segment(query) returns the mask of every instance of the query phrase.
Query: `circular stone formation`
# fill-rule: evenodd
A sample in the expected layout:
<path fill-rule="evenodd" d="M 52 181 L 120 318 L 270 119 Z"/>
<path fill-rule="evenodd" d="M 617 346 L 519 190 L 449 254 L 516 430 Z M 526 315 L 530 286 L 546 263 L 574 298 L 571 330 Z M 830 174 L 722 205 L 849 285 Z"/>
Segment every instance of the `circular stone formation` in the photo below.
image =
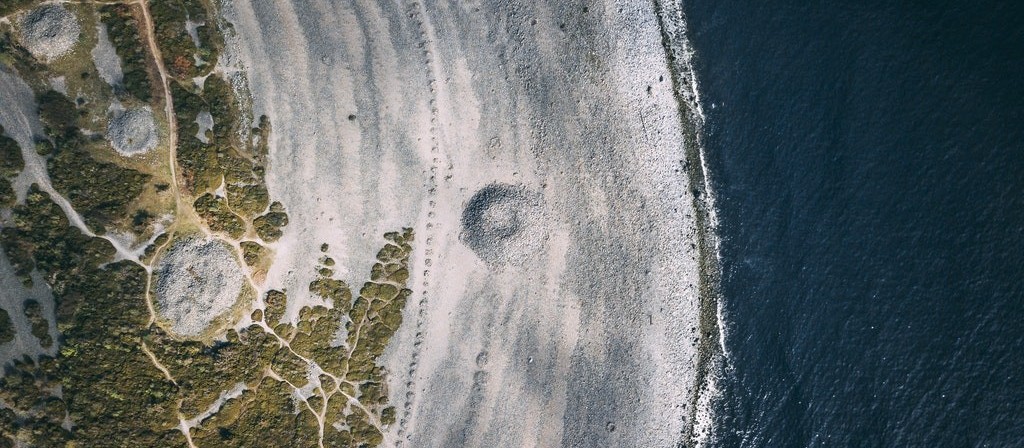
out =
<path fill-rule="evenodd" d="M 519 264 L 539 248 L 543 235 L 543 227 L 538 225 L 542 214 L 539 195 L 521 186 L 495 183 L 487 186 L 476 192 L 467 203 L 462 214 L 462 240 L 479 258 L 490 264 Z"/>
<path fill-rule="evenodd" d="M 151 109 L 146 107 L 132 109 L 114 112 L 108 124 L 107 137 L 114 149 L 119 153 L 126 156 L 130 156 L 147 152 L 155 147 L 158 141 L 156 127 Z"/>
<path fill-rule="evenodd" d="M 70 51 L 79 38 L 81 29 L 74 15 L 61 4 L 47 4 L 33 10 L 24 16 L 21 21 L 21 38 L 26 48 L 37 58 L 47 62 L 55 59 Z"/>
<path fill-rule="evenodd" d="M 157 308 L 161 318 L 168 320 L 174 333 L 185 336 L 198 336 L 219 316 L 231 309 L 238 299 L 246 280 L 241 267 L 227 244 L 217 239 L 189 238 L 175 242 L 161 260 L 157 268 L 156 290 Z"/>

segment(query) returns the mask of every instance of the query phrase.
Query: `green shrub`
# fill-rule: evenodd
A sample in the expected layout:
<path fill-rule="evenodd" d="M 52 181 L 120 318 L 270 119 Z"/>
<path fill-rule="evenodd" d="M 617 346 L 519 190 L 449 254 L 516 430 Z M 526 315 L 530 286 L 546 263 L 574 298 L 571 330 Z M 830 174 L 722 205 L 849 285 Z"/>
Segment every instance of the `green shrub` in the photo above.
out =
<path fill-rule="evenodd" d="M 61 93 L 53 90 L 49 90 L 37 96 L 37 101 L 39 108 L 40 117 L 46 128 L 48 134 L 52 136 L 58 136 L 68 133 L 71 129 L 75 129 L 78 117 L 77 109 L 73 102 Z"/>
<path fill-rule="evenodd" d="M 15 331 L 10 316 L 6 310 L 0 307 L 0 344 L 4 344 L 13 340 L 15 335 Z"/>
<path fill-rule="evenodd" d="M 8 178 L 17 176 L 24 167 L 24 163 L 18 143 L 13 139 L 5 135 L 3 127 L 0 125 L 0 178 Z"/>
<path fill-rule="evenodd" d="M 139 33 L 139 25 L 132 15 L 133 7 L 125 4 L 117 4 L 115 5 L 104 5 L 99 8 L 101 20 L 107 27 L 109 36 L 117 54 L 123 63 L 124 87 L 127 92 L 136 98 L 144 102 L 149 102 L 152 96 L 150 79 L 147 69 L 147 47 L 144 43 Z"/>
<path fill-rule="evenodd" d="M 172 76 L 180 80 L 184 80 L 203 75 L 210 72 L 216 64 L 223 45 L 220 34 L 212 27 L 217 21 L 200 0 L 152 0 L 149 5 L 155 28 L 156 41 L 160 47 L 165 66 Z M 200 41 L 200 47 L 196 46 L 186 28 L 186 20 L 205 23 L 196 30 Z M 200 67 L 193 57 L 197 56 L 206 63 Z"/>
<path fill-rule="evenodd" d="M 244 241 L 240 243 L 243 254 L 243 258 L 246 264 L 251 267 L 256 266 L 260 260 L 266 253 L 266 249 L 258 243 L 251 241 Z"/>
<path fill-rule="evenodd" d="M 76 129 L 59 138 L 56 152 L 47 162 L 48 171 L 55 189 L 68 199 L 90 227 L 100 232 L 107 226 L 130 215 L 128 208 L 142 193 L 151 176 L 129 168 L 125 168 L 109 162 L 101 162 L 93 158 L 84 147 L 84 138 Z"/>
<path fill-rule="evenodd" d="M 266 307 L 265 308 L 265 319 L 269 326 L 274 327 L 278 325 L 285 312 L 287 304 L 287 296 L 283 291 L 271 290 L 266 293 L 265 298 Z"/>
<path fill-rule="evenodd" d="M 240 238 L 244 235 L 246 228 L 245 221 L 230 210 L 224 198 L 217 197 L 212 194 L 208 193 L 200 197 L 194 202 L 193 206 L 196 211 L 212 231 L 225 233 L 234 239 Z"/>
<path fill-rule="evenodd" d="M 16 195 L 10 182 L 4 179 L 0 178 L 0 208 L 6 208 L 11 207 L 15 204 L 16 200 Z"/>
<path fill-rule="evenodd" d="M 38 301 L 30 299 L 24 302 L 24 313 L 31 325 L 31 334 L 37 338 L 43 348 L 48 348 L 52 346 L 53 342 L 52 338 L 49 333 L 49 324 L 43 313 L 41 305 Z"/>
<path fill-rule="evenodd" d="M 227 199 L 233 209 L 243 216 L 250 219 L 265 210 L 269 203 L 269 194 L 266 187 L 263 183 L 246 185 L 242 185 L 229 183 L 226 187 Z"/>
<path fill-rule="evenodd" d="M 283 210 L 283 205 L 276 201 L 271 204 L 269 212 L 261 216 L 256 218 L 253 222 L 257 235 L 265 241 L 270 242 L 278 240 L 284 233 L 280 229 L 288 224 L 288 216 Z"/>

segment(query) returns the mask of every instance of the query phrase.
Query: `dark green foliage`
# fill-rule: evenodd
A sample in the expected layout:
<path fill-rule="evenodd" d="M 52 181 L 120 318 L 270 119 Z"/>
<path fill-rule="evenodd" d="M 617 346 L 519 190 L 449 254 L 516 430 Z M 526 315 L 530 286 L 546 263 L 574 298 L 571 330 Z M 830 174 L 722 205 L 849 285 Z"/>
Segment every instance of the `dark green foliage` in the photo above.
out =
<path fill-rule="evenodd" d="M 99 238 L 89 238 L 70 226 L 62 212 L 45 193 L 32 185 L 25 203 L 14 208 L 13 226 L 3 228 L 3 246 L 19 274 L 24 275 L 34 267 L 38 268 L 52 288 L 57 305 L 58 328 L 62 336 L 61 357 L 45 370 L 61 380 L 63 403 L 76 426 L 71 436 L 83 446 L 112 446 L 130 440 L 140 446 L 164 446 L 173 436 L 175 421 L 171 412 L 174 388 L 149 361 L 139 346 L 148 318 L 143 295 L 147 274 L 141 267 L 126 261 L 108 264 L 114 252 L 108 242 Z M 40 426 L 41 440 L 61 441 L 61 431 Z M 48 398 L 43 409 L 58 410 L 63 407 Z M 31 369 L 21 366 L 22 376 Z"/>
<path fill-rule="evenodd" d="M 195 200 L 193 206 L 199 216 L 203 218 L 210 229 L 215 232 L 221 232 L 225 233 L 234 239 L 240 238 L 245 232 L 245 222 L 237 215 L 229 209 L 227 202 L 224 198 L 214 196 L 213 194 L 207 193 Z"/>
<path fill-rule="evenodd" d="M 371 421 L 377 420 L 386 425 L 395 423 L 396 409 L 387 405 L 386 372 L 376 362 L 401 320 L 401 312 L 410 292 L 403 284 L 387 280 L 365 283 L 358 299 L 352 304 L 350 289 L 342 282 L 325 276 L 331 273 L 328 268 L 310 286 L 311 291 L 331 300 L 333 307 L 317 306 L 301 308 L 296 326 L 280 322 L 287 306 L 287 298 L 282 291 L 269 291 L 265 298 L 265 311 L 261 317 L 290 345 L 266 351 L 274 355 L 269 365 L 275 373 L 292 385 L 300 387 L 308 382 L 309 359 L 334 376 L 348 380 L 338 385 L 341 392 L 335 392 L 335 382 L 327 373 L 319 376 L 321 386 L 307 402 L 316 410 L 327 401 L 324 431 L 324 445 L 335 447 L 374 447 L 382 443 L 383 435 Z M 211 446 L 266 446 L 263 440 L 303 447 L 316 445 L 310 434 L 298 428 L 315 423 L 302 401 L 296 410 L 292 401 L 280 400 L 293 394 L 289 385 L 264 377 L 256 391 L 248 390 L 240 397 L 229 401 L 216 416 L 206 421 L 194 437 L 196 443 Z M 392 272 L 407 268 L 412 233 L 408 229 L 403 234 L 389 233 L 388 244 L 381 257 L 386 266 L 396 265 Z M 334 336 L 339 330 L 346 313 L 351 321 L 347 344 L 333 347 Z M 371 418 L 358 406 L 347 406 L 349 396 L 355 398 L 375 417 Z M 333 428 L 334 423 L 347 424 L 348 430 L 340 431 Z M 264 435 L 262 440 L 252 438 L 253 432 Z M 276 395 L 264 395 L 269 387 Z M 270 413 L 272 405 L 281 409 Z M 264 365 L 261 357 L 257 365 Z"/>
<path fill-rule="evenodd" d="M 20 43 L 11 31 L 2 31 L 0 34 L 0 63 L 13 69 L 19 74 L 36 73 L 44 69 L 44 66 L 35 59 Z M 41 89 L 48 89 L 50 86 L 44 86 L 42 82 L 32 77 L 26 77 L 26 82 L 32 84 L 34 88 Z M 0 0 L 1 5 L 3 0 Z"/>
<path fill-rule="evenodd" d="M 62 135 L 77 127 L 76 126 L 78 115 L 77 109 L 73 102 L 63 94 L 54 90 L 50 90 L 38 95 L 37 100 L 39 107 L 40 118 L 46 127 L 47 133 L 52 136 Z"/>
<path fill-rule="evenodd" d="M 264 183 L 264 167 L 242 155 L 236 133 L 240 119 L 236 100 L 229 84 L 216 73 L 207 77 L 202 91 L 197 91 L 187 85 L 173 82 L 172 87 L 179 139 L 177 158 L 188 190 L 196 195 L 217 189 L 223 181 L 227 184 L 228 199 L 247 219 L 264 210 L 269 200 Z M 195 137 L 199 131 L 196 119 L 202 111 L 209 111 L 214 121 L 212 136 L 207 144 Z"/>
<path fill-rule="evenodd" d="M 148 211 L 143 209 L 137 209 L 133 215 L 131 223 L 133 231 L 140 234 L 145 232 L 156 217 Z"/>
<path fill-rule="evenodd" d="M 203 88 L 203 96 L 206 101 L 207 108 L 213 119 L 213 132 L 214 140 L 226 143 L 234 137 L 238 128 L 240 115 L 237 99 L 231 86 L 225 79 L 218 75 L 206 77 Z"/>
<path fill-rule="evenodd" d="M 303 403 L 297 408 L 291 397 L 292 390 L 287 384 L 267 377 L 258 386 L 255 392 L 244 395 L 238 399 L 239 403 L 228 413 L 227 418 L 222 418 L 204 425 L 204 430 L 198 432 L 194 440 L 197 446 L 226 447 L 316 447 L 319 430 L 315 419 Z"/>
<path fill-rule="evenodd" d="M 281 228 L 288 224 L 288 217 L 283 209 L 283 205 L 276 201 L 271 204 L 269 212 L 255 219 L 253 223 L 256 232 L 259 237 L 265 241 L 270 242 L 275 241 L 283 235 Z"/>
<path fill-rule="evenodd" d="M 24 302 L 24 313 L 31 325 L 31 334 L 39 340 L 41 347 L 48 348 L 53 345 L 53 340 L 49 333 L 49 324 L 46 318 L 43 314 L 43 310 L 39 302 L 30 299 Z"/>
<path fill-rule="evenodd" d="M 256 324 L 236 334 L 232 329 L 227 336 L 228 341 L 211 345 L 195 341 L 176 341 L 170 338 L 161 330 L 154 328 L 146 338 L 147 344 L 177 380 L 182 401 L 181 411 L 188 416 L 198 415 L 212 405 L 222 391 L 231 389 L 239 381 L 254 387 L 261 378 L 278 346 L 277 341 Z"/>
<path fill-rule="evenodd" d="M 90 227 L 98 231 L 130 214 L 128 208 L 143 191 L 151 176 L 147 174 L 111 163 L 98 161 L 91 156 L 85 148 L 84 137 L 77 130 L 58 138 L 56 153 L 46 162 L 54 188 L 69 200 Z"/>
<path fill-rule="evenodd" d="M 154 256 L 158 248 L 164 245 L 169 240 L 170 236 L 168 233 L 162 233 L 155 238 L 152 244 L 151 244 L 145 248 L 143 258 L 148 261 Z"/>
<path fill-rule="evenodd" d="M 15 331 L 9 313 L 4 309 L 0 307 L 0 344 L 4 344 L 13 340 L 15 335 Z"/>
<path fill-rule="evenodd" d="M 82 283 L 60 300 L 59 320 L 64 340 L 61 362 L 65 397 L 72 418 L 76 423 L 75 439 L 105 444 L 115 440 L 131 440 L 139 446 L 158 446 L 177 423 L 172 412 L 177 388 L 156 369 L 142 350 L 140 344 L 148 318 L 143 296 L 146 273 L 142 268 L 127 261 L 121 261 L 93 271 L 81 279 Z"/>
<path fill-rule="evenodd" d="M 223 171 L 220 165 L 220 159 L 227 155 L 226 148 L 217 147 L 212 140 L 209 144 L 205 144 L 195 137 L 199 130 L 196 120 L 199 113 L 207 108 L 205 101 L 201 95 L 186 87 L 176 82 L 172 82 L 171 87 L 174 103 L 174 108 L 177 118 L 178 138 L 177 161 L 181 168 L 187 189 L 195 194 L 214 190 L 220 185 L 223 175 Z"/>
<path fill-rule="evenodd" d="M 392 425 L 396 420 L 396 410 L 394 406 L 388 406 L 381 411 L 381 415 L 380 419 L 383 425 Z"/>
<path fill-rule="evenodd" d="M 281 347 L 276 353 L 272 361 L 272 367 L 277 374 L 294 386 L 300 388 L 304 386 L 308 383 L 307 377 L 309 370 L 309 364 L 295 355 L 288 347 Z"/>
<path fill-rule="evenodd" d="M 300 313 L 300 322 L 290 346 L 295 352 L 304 357 L 314 360 L 322 369 L 339 374 L 345 369 L 343 363 L 347 355 L 347 350 L 343 346 L 332 347 L 331 343 L 339 330 L 344 313 L 342 308 L 328 308 L 321 306 L 311 307 L 305 307 Z"/>
<path fill-rule="evenodd" d="M 365 283 L 356 301 L 344 283 L 326 276 L 334 273 L 325 267 L 310 289 L 331 300 L 333 307 L 317 306 L 300 309 L 296 327 L 280 321 L 288 304 L 284 292 L 267 292 L 264 317 L 279 335 L 268 333 L 257 323 L 237 333 L 231 329 L 220 343 L 174 340 L 159 327 L 149 326 L 144 294 L 147 274 L 139 265 L 126 261 L 110 263 L 114 251 L 104 239 L 86 237 L 69 225 L 61 210 L 33 185 L 25 204 L 14 207 L 11 227 L 4 228 L 2 242 L 17 270 L 36 267 L 52 286 L 57 304 L 57 321 L 62 340 L 59 359 L 17 362 L 0 382 L 0 399 L 17 412 L 0 412 L 0 437 L 26 437 L 32 446 L 63 446 L 69 441 L 79 446 L 184 446 L 178 427 L 178 413 L 188 419 L 202 414 L 225 392 L 241 382 L 246 391 L 229 401 L 192 433 L 197 446 L 255 447 L 268 446 L 316 447 L 321 429 L 306 403 L 293 400 L 293 387 L 272 377 L 274 373 L 298 388 L 309 382 L 310 359 L 331 375 L 320 375 L 320 385 L 308 402 L 318 410 L 327 402 L 324 446 L 371 447 L 380 445 L 384 438 L 374 422 L 394 424 L 395 409 L 387 405 L 387 372 L 376 362 L 398 325 L 409 292 L 394 274 L 407 269 L 412 231 L 391 235 L 377 262 L 384 279 Z M 347 313 L 350 322 L 346 345 L 331 345 Z M 168 380 L 142 349 L 146 347 L 175 380 Z M 70 433 L 59 427 L 66 414 L 76 424 Z M 50 394 L 59 381 L 63 398 Z M 350 397 L 359 399 L 361 406 L 345 406 Z M 346 424 L 346 431 L 335 430 L 334 423 Z M 290 343 L 282 346 L 277 336 Z M 339 384 L 331 376 L 344 379 Z"/>
<path fill-rule="evenodd" d="M 405 229 L 404 234 L 390 233 L 385 235 L 390 242 L 378 254 L 378 260 L 385 264 L 378 263 L 375 267 L 373 277 L 381 277 L 376 274 L 378 270 L 384 274 L 381 279 L 365 283 L 349 311 L 348 344 L 351 350 L 347 379 L 354 382 L 370 381 L 375 382 L 383 381 L 381 369 L 374 362 L 382 353 L 387 343 L 402 321 L 401 313 L 411 294 L 411 290 L 403 288 L 407 279 L 407 264 L 411 248 L 407 242 L 412 240 L 413 236 L 411 229 Z M 404 276 L 400 272 L 406 272 Z"/>
<path fill-rule="evenodd" d="M 36 153 L 42 156 L 47 156 L 53 153 L 54 148 L 52 143 L 49 140 L 41 139 L 35 142 L 35 149 Z"/>
<path fill-rule="evenodd" d="M 0 125 L 0 178 L 8 178 L 16 176 L 24 167 L 24 163 L 18 143 L 13 139 L 5 135 L 3 127 Z"/>
<path fill-rule="evenodd" d="M 243 216 L 250 219 L 266 209 L 269 203 L 269 194 L 266 187 L 263 183 L 251 184 L 240 184 L 228 183 L 226 187 L 227 197 L 233 209 Z"/>
<path fill-rule="evenodd" d="M 200 0 L 153 0 L 149 5 L 155 28 L 156 41 L 160 47 L 165 66 L 173 77 L 182 80 L 206 74 L 216 65 L 219 54 L 223 46 L 220 35 L 212 26 L 217 22 Z M 186 29 L 186 19 L 198 23 L 206 23 L 196 29 L 201 47 L 196 46 Z M 201 66 L 197 65 L 193 56 L 197 56 L 206 63 Z"/>
<path fill-rule="evenodd" d="M 251 140 L 250 144 L 251 148 L 250 152 L 258 160 L 264 160 L 269 151 L 269 138 L 271 130 L 271 125 L 269 119 L 266 115 L 262 115 L 260 118 L 258 127 L 252 129 Z"/>
<path fill-rule="evenodd" d="M 352 413 L 347 416 L 345 420 L 349 427 L 349 431 L 353 442 L 352 446 L 358 447 L 365 446 L 376 447 L 383 443 L 383 436 L 369 421 L 365 413 L 361 409 L 355 408 Z"/>
<path fill-rule="evenodd" d="M 320 277 L 309 284 L 309 291 L 323 298 L 331 300 L 333 306 L 345 309 L 349 308 L 352 297 L 350 289 L 343 281 L 324 277 Z"/>
<path fill-rule="evenodd" d="M 98 238 L 90 238 L 82 234 L 78 229 L 71 227 L 62 210 L 43 192 L 35 185 L 31 185 L 24 204 L 15 207 L 11 225 L 3 228 L 1 234 L 3 247 L 15 269 L 16 274 L 27 280 L 32 268 L 40 268 L 57 296 L 63 294 L 71 281 L 80 275 L 85 266 L 93 266 L 111 258 L 115 252 L 114 248 L 105 240 Z"/>
<path fill-rule="evenodd" d="M 33 185 L 24 204 L 14 205 L 0 233 L 0 241 L 16 272 L 27 284 L 34 269 L 54 291 L 59 357 L 15 362 L 0 384 L 0 419 L 0 446 L 47 446 L 187 446 L 177 417 L 193 418 L 205 412 L 223 392 L 242 382 L 245 390 L 191 432 L 196 445 L 217 447 L 316 446 L 322 428 L 325 446 L 372 447 L 383 442 L 375 422 L 394 423 L 394 407 L 386 407 L 387 374 L 376 360 L 400 322 L 407 295 L 407 245 L 399 234 L 389 237 L 388 257 L 372 270 L 379 276 L 355 302 L 347 285 L 331 277 L 333 260 L 324 257 L 321 277 L 310 285 L 311 291 L 325 298 L 328 305 L 300 309 L 297 323 L 283 322 L 287 301 L 284 292 L 268 291 L 265 310 L 252 313 L 257 323 L 217 341 L 182 341 L 149 324 L 145 269 L 129 260 L 112 263 L 115 251 L 108 241 L 81 234 L 49 196 Z M 238 102 L 229 83 L 218 75 L 208 77 L 202 90 L 192 88 L 191 77 L 208 73 L 214 67 L 221 44 L 212 12 L 203 0 L 149 0 L 159 44 L 173 78 L 172 91 L 179 137 L 178 160 L 186 194 L 210 228 L 240 239 L 251 222 L 264 242 L 278 239 L 289 220 L 281 203 L 271 203 L 263 177 L 271 125 L 265 116 L 244 140 Z M 46 156 L 53 185 L 96 230 L 115 224 L 147 232 L 154 217 L 136 204 L 149 176 L 95 160 L 88 152 L 93 144 L 78 131 L 79 111 L 68 98 L 47 88 L 33 76 L 26 76 L 36 89 L 47 137 L 37 145 L 37 152 Z M 125 91 L 143 101 L 151 100 L 154 85 L 147 66 L 149 57 L 133 14 L 138 5 L 97 5 L 125 69 Z M 324 403 L 330 409 L 324 429 L 304 402 L 294 400 L 294 390 L 275 374 L 297 386 L 306 385 L 311 362 L 326 370 L 308 403 L 319 412 Z M 43 73 L 7 32 L 0 39 L 0 62 L 22 73 Z M 0 177 L 21 171 L 19 147 L 0 148 Z M 39 303 L 28 302 L 25 309 L 38 339 L 51 337 Z M 261 267 L 268 250 L 255 240 L 240 243 L 246 264 Z M 207 110 L 215 121 L 208 144 L 195 139 L 197 114 Z M 185 33 L 185 19 L 208 24 L 199 28 L 199 49 Z M 0 202 L 13 204 L 9 181 L 0 179 Z M 171 236 L 164 233 L 145 252 L 148 261 Z M 349 319 L 348 339 L 340 345 L 337 337 Z M 226 198 L 208 194 L 224 184 Z M 71 432 L 60 427 L 67 418 L 75 424 Z M 349 397 L 362 399 L 361 406 L 347 406 Z M 348 428 L 339 432 L 332 425 L 341 423 Z M 194 55 L 210 64 L 195 64 Z M 0 341 L 5 320 L 0 315 Z"/>
<path fill-rule="evenodd" d="M 12 207 L 15 203 L 16 199 L 16 195 L 12 188 L 12 184 L 5 179 L 0 178 L 0 209 L 5 208 Z"/>
<path fill-rule="evenodd" d="M 151 84 L 146 64 L 147 48 L 140 37 L 139 24 L 132 15 L 133 7 L 125 4 L 105 5 L 99 8 L 101 19 L 108 29 L 108 34 L 116 51 L 122 62 L 124 88 L 131 95 L 144 102 L 149 102 L 151 98 Z"/>
<path fill-rule="evenodd" d="M 265 318 L 267 323 L 272 327 L 277 326 L 286 311 L 287 299 L 285 292 L 275 290 L 271 290 L 266 293 L 264 300 L 266 304 L 265 311 Z"/>
<path fill-rule="evenodd" d="M 256 242 L 248 241 L 244 241 L 240 243 L 243 254 L 243 258 L 246 264 L 251 267 L 257 265 L 266 252 L 266 249 Z"/>
<path fill-rule="evenodd" d="M 51 447 L 63 446 L 70 438 L 70 433 L 59 426 L 67 414 L 65 402 L 49 392 L 59 384 L 55 359 L 44 356 L 40 357 L 38 365 L 28 356 L 5 367 L 4 377 L 0 379 L 0 398 L 8 408 L 0 410 L 0 438 L 7 437 L 20 440 L 28 446 Z"/>

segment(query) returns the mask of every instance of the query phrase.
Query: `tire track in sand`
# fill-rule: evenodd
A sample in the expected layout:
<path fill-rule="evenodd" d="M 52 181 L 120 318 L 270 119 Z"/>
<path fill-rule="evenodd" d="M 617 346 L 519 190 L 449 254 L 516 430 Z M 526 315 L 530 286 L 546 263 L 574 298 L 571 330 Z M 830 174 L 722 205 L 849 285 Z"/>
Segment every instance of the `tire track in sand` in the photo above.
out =
<path fill-rule="evenodd" d="M 420 297 L 416 319 L 416 329 L 410 361 L 407 373 L 407 391 L 397 434 L 396 446 L 402 446 L 403 442 L 412 436 L 407 432 L 416 395 L 416 377 L 421 349 L 423 342 L 429 296 L 427 292 L 431 275 L 430 268 L 433 263 L 434 245 L 439 223 L 436 219 L 437 192 L 439 185 L 437 178 L 441 164 L 441 153 L 438 135 L 439 117 L 437 87 L 438 80 L 435 68 L 435 53 L 433 49 L 434 42 L 429 36 L 426 9 L 420 2 L 414 1 L 408 4 L 406 16 L 410 22 L 414 23 L 418 36 L 416 47 L 420 50 L 420 55 L 425 66 L 425 80 L 429 90 L 428 103 L 430 114 L 429 136 L 431 161 L 428 188 L 427 221 L 425 225 L 424 268 L 422 279 Z"/>

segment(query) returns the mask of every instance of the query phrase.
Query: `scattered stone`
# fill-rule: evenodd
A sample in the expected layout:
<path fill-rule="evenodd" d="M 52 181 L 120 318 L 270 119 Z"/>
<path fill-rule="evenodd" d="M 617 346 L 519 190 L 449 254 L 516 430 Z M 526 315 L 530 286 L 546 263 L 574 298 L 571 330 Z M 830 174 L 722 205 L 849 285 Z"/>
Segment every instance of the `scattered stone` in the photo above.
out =
<path fill-rule="evenodd" d="M 108 85 L 114 87 L 122 85 L 124 77 L 120 59 L 109 37 L 106 24 L 100 23 L 97 26 L 97 43 L 95 48 L 91 52 L 92 59 L 99 75 Z"/>
<path fill-rule="evenodd" d="M 21 40 L 25 46 L 36 58 L 46 62 L 50 62 L 69 52 L 80 38 L 81 28 L 73 13 L 60 4 L 47 4 L 34 9 L 23 17 L 20 24 Z"/>
<path fill-rule="evenodd" d="M 149 106 L 113 112 L 107 131 L 107 137 L 114 149 L 123 156 L 131 156 L 147 152 L 156 147 L 158 140 L 155 122 Z"/>
<path fill-rule="evenodd" d="M 462 216 L 463 231 L 460 239 L 483 260 L 489 264 L 498 265 L 525 261 L 525 256 L 539 249 L 542 245 L 544 228 L 541 224 L 542 212 L 540 195 L 521 186 L 505 184 L 491 184 L 476 192 L 465 206 Z"/>
<path fill-rule="evenodd" d="M 216 318 L 229 310 L 237 301 L 241 293 L 245 278 L 241 267 L 227 244 L 217 239 L 189 238 L 176 241 L 160 261 L 156 269 L 156 295 L 158 312 L 161 317 L 170 321 L 172 331 L 183 336 L 196 336 L 202 333 Z"/>

